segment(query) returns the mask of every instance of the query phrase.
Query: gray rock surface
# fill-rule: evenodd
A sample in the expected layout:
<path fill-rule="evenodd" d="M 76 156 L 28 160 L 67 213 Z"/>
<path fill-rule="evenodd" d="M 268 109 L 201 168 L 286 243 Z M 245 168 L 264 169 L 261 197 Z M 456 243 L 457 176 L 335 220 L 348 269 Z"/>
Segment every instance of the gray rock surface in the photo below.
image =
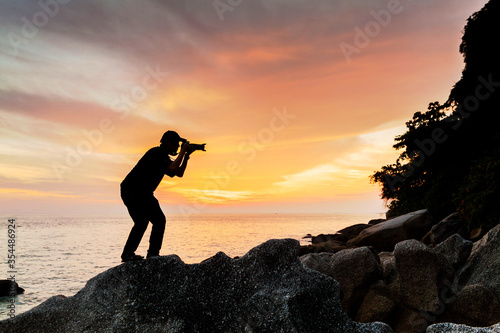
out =
<path fill-rule="evenodd" d="M 460 217 L 460 213 L 453 213 L 445 218 L 441 221 L 433 226 L 430 231 L 430 238 L 431 244 L 438 244 L 444 241 L 449 237 L 455 234 L 463 232 L 466 230 L 464 221 Z"/>
<path fill-rule="evenodd" d="M 337 241 L 331 239 L 327 241 L 322 243 L 300 246 L 299 254 L 304 255 L 310 253 L 322 253 L 324 252 L 335 253 L 348 248 L 345 243 Z M 353 246 L 349 246 L 350 249 Z"/>
<path fill-rule="evenodd" d="M 500 302 L 493 296 L 490 289 L 480 284 L 475 284 L 471 285 L 468 285 L 461 290 L 447 308 L 446 321 L 476 326 L 490 326 L 500 321 Z"/>
<path fill-rule="evenodd" d="M 391 298 L 389 289 L 382 281 L 378 281 L 372 285 L 366 294 L 361 305 L 358 310 L 354 320 L 361 322 L 371 322 L 375 321 L 390 322 L 393 317 L 397 307 L 395 303 Z"/>
<path fill-rule="evenodd" d="M 382 278 L 382 269 L 377 255 L 372 252 L 368 247 L 359 247 L 361 248 L 343 250 L 334 254 L 308 254 L 301 257 L 301 261 L 310 268 L 331 276 L 340 283 L 342 294 L 341 304 L 345 312 L 354 317 L 367 291 L 372 283 Z"/>
<path fill-rule="evenodd" d="M 329 235 L 321 234 L 312 238 L 312 244 L 316 244 L 326 242 L 330 240 L 335 240 L 341 242 L 346 242 L 350 239 L 356 236 L 363 230 L 372 226 L 368 224 L 356 224 L 351 226 L 344 228 L 340 230 L 335 234 L 327 234 Z"/>
<path fill-rule="evenodd" d="M 334 273 L 332 277 L 339 282 L 342 293 L 341 303 L 344 311 L 352 317 L 355 316 L 362 301 L 371 284 L 383 278 L 382 268 L 378 256 L 367 247 L 361 247 L 354 249 L 347 249 L 339 252 L 334 255 L 332 264 Z"/>
<path fill-rule="evenodd" d="M 395 281 L 397 277 L 396 265 L 395 264 L 394 253 L 392 252 L 380 252 L 379 255 L 380 260 L 383 272 L 383 278 L 387 285 Z"/>
<path fill-rule="evenodd" d="M 468 326 L 449 323 L 440 323 L 432 325 L 427 328 L 426 333 L 500 333 L 500 323 L 493 326 L 487 327 L 472 327 Z"/>
<path fill-rule="evenodd" d="M 89 280 L 85 287 L 72 297 L 55 296 L 33 309 L 10 319 L 0 322 L 0 332 L 179 332 L 389 332 L 393 331 L 384 323 L 359 324 L 351 321 L 340 307 L 338 282 L 329 277 L 307 268 L 297 259 L 299 244 L 296 240 L 271 240 L 253 249 L 239 259 L 231 259 L 221 252 L 199 264 L 187 265 L 174 255 L 126 263 L 110 269 Z"/>
<path fill-rule="evenodd" d="M 500 285 L 499 281 L 500 273 L 500 224 L 499 224 L 488 232 L 483 238 L 475 243 L 470 256 L 466 263 L 458 273 L 459 278 L 456 290 L 467 285 L 480 284 L 489 288 L 492 292 L 497 301 L 500 301 Z"/>
<path fill-rule="evenodd" d="M 326 252 L 322 252 L 320 253 L 312 253 L 306 254 L 300 257 L 300 261 L 308 268 L 329 276 L 332 277 L 334 276 L 333 263 L 333 258 L 335 254 Z"/>
<path fill-rule="evenodd" d="M 420 240 L 430 229 L 432 227 L 433 221 L 432 217 L 428 210 L 421 210 L 410 213 L 379 223 L 361 231 L 358 236 L 351 239 L 347 242 L 347 245 L 366 246 L 372 246 L 381 251 L 392 251 L 395 245 L 399 242 L 409 239 L 416 239 Z"/>
<path fill-rule="evenodd" d="M 438 245 L 433 249 L 437 252 L 442 254 L 449 262 L 455 269 L 463 265 L 470 255 L 473 244 L 471 241 L 465 240 L 458 234 L 454 234 Z"/>
<path fill-rule="evenodd" d="M 416 240 L 411 239 L 397 244 L 394 251 L 395 260 L 397 272 L 397 280 L 395 281 L 401 302 L 406 304 L 412 308 L 424 311 L 436 311 L 441 306 L 440 294 L 441 288 L 444 282 L 448 282 L 453 280 L 453 269 L 451 265 L 442 254 L 435 252 L 424 244 Z"/>

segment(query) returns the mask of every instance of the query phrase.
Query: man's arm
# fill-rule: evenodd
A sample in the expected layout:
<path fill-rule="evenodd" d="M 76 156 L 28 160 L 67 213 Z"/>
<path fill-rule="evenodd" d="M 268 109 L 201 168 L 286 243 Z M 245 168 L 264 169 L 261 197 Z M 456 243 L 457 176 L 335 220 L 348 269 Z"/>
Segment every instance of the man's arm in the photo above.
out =
<path fill-rule="evenodd" d="M 184 156 L 184 157 L 181 164 L 177 169 L 175 176 L 182 177 L 183 177 L 184 172 L 187 166 L 187 163 L 190 157 L 190 154 L 186 153 Z"/>
<path fill-rule="evenodd" d="M 186 168 L 188 159 L 189 159 L 189 156 L 193 151 L 192 147 L 189 146 L 188 142 L 187 142 L 183 144 L 179 153 L 175 160 L 168 166 L 166 174 L 171 177 L 178 176 L 178 177 L 182 177 Z"/>

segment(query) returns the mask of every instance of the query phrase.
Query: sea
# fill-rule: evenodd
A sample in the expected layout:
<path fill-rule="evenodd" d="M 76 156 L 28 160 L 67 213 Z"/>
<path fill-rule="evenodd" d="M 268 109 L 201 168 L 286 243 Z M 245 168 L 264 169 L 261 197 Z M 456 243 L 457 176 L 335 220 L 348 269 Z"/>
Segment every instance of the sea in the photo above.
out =
<path fill-rule="evenodd" d="M 121 264 L 120 255 L 133 223 L 128 215 L 88 215 L 60 216 L 39 215 L 35 216 L 0 216 L 0 279 L 13 279 L 25 290 L 24 294 L 13 297 L 0 297 L 0 321 L 20 314 L 38 305 L 49 298 L 56 295 L 72 296 L 82 289 L 90 278 L 108 269 Z M 230 257 L 241 256 L 254 247 L 270 239 L 279 239 L 290 238 L 298 240 L 302 245 L 310 244 L 310 238 L 303 238 L 308 234 L 334 233 L 342 228 L 359 223 L 366 223 L 372 219 L 384 218 L 384 214 L 167 214 L 167 223 L 162 248 L 161 255 L 177 254 L 186 264 L 196 264 L 222 251 Z M 146 256 L 151 225 L 150 224 L 136 253 Z"/>

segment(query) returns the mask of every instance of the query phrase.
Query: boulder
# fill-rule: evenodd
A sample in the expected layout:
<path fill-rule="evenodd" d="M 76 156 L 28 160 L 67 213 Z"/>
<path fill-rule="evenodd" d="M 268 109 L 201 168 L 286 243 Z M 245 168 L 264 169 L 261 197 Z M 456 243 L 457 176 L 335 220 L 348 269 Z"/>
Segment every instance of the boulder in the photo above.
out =
<path fill-rule="evenodd" d="M 312 244 L 317 244 L 327 242 L 332 240 L 345 243 L 350 239 L 356 236 L 363 230 L 372 226 L 368 224 L 356 224 L 345 228 L 338 231 L 334 234 L 321 234 L 315 237 L 312 237 Z"/>
<path fill-rule="evenodd" d="M 324 252 L 335 253 L 348 248 L 345 243 L 332 240 L 329 240 L 329 241 L 321 243 L 302 246 L 300 246 L 299 253 L 300 256 L 310 253 L 320 253 Z"/>
<path fill-rule="evenodd" d="M 333 265 L 333 259 L 334 253 L 322 252 L 324 253 L 311 253 L 300 256 L 300 261 L 308 268 L 319 272 L 325 275 L 332 277 L 334 276 Z"/>
<path fill-rule="evenodd" d="M 432 227 L 429 235 L 430 243 L 434 245 L 442 242 L 451 236 L 458 233 L 463 235 L 466 231 L 466 227 L 465 222 L 461 218 L 459 213 L 453 213 L 442 220 L 433 226 Z"/>
<path fill-rule="evenodd" d="M 434 249 L 435 252 L 440 253 L 445 257 L 452 266 L 456 269 L 463 265 L 469 256 L 470 255 L 473 244 L 471 241 L 465 240 L 458 234 L 454 234 L 441 243 L 437 245 Z"/>
<path fill-rule="evenodd" d="M 369 224 L 356 224 L 351 226 L 350 226 L 337 231 L 337 234 L 339 234 L 345 237 L 344 243 L 345 242 L 346 242 L 350 239 L 357 236 L 360 232 L 372 226 Z"/>
<path fill-rule="evenodd" d="M 395 332 L 407 333 L 417 333 L 424 332 L 427 327 L 432 323 L 435 318 L 433 315 L 427 312 L 423 311 L 416 310 L 410 307 L 402 305 L 399 305 L 397 310 L 396 315 L 392 320 L 391 326 Z"/>
<path fill-rule="evenodd" d="M 311 238 L 311 243 L 314 244 L 319 244 L 324 243 L 328 241 L 339 241 L 345 243 L 345 241 L 341 240 L 344 237 L 339 234 L 319 234 L 321 235 L 313 236 Z"/>
<path fill-rule="evenodd" d="M 479 284 L 489 288 L 492 292 L 492 296 L 496 297 L 496 301 L 500 301 L 500 285 L 499 281 L 500 271 L 500 224 L 499 224 L 488 232 L 482 239 L 474 243 L 470 256 L 464 266 L 459 270 L 457 283 L 455 287 L 457 291 L 468 285 Z"/>
<path fill-rule="evenodd" d="M 447 306 L 445 320 L 450 322 L 470 325 L 475 326 L 489 326 L 494 324 L 500 322 L 500 303 L 496 298 L 491 296 L 493 292 L 488 288 L 479 284 L 473 284 L 465 287 L 459 292 L 451 303 Z"/>
<path fill-rule="evenodd" d="M 388 219 L 373 219 L 369 221 L 368 224 L 371 225 L 375 225 L 382 222 L 384 222 Z"/>
<path fill-rule="evenodd" d="M 383 278 L 386 284 L 390 284 L 396 280 L 397 276 L 397 272 L 395 263 L 394 254 L 393 252 L 380 252 L 379 257 L 383 272 Z"/>
<path fill-rule="evenodd" d="M 324 254 L 310 254 L 301 257 L 301 261 L 308 267 L 328 275 L 332 277 L 339 282 L 342 293 L 341 304 L 345 312 L 353 318 L 356 314 L 359 307 L 363 300 L 365 294 L 372 283 L 382 278 L 382 269 L 377 255 L 367 247 L 359 247 L 361 248 L 347 249 L 330 255 Z"/>
<path fill-rule="evenodd" d="M 425 332 L 428 333 L 500 333 L 500 323 L 489 327 L 472 327 L 464 325 L 449 323 L 440 323 L 429 326 Z"/>
<path fill-rule="evenodd" d="M 222 252 L 198 264 L 187 265 L 174 255 L 126 263 L 110 269 L 89 280 L 84 288 L 72 297 L 55 296 L 31 310 L 9 319 L 0 322 L 0 332 L 215 332 L 393 332 L 385 323 L 358 324 L 354 322 L 341 310 L 338 283 L 330 277 L 306 268 L 297 258 L 299 243 L 294 240 L 271 240 L 253 249 L 239 259 L 231 259 Z"/>
<path fill-rule="evenodd" d="M 407 239 L 416 239 L 420 240 L 430 229 L 433 223 L 433 219 L 428 210 L 421 210 L 410 213 L 379 223 L 361 231 L 359 235 L 351 239 L 347 243 L 347 245 L 364 246 L 372 246 L 381 251 L 392 251 L 397 243 Z"/>
<path fill-rule="evenodd" d="M 0 280 L 0 297 L 9 296 L 16 296 L 16 295 L 24 293 L 25 290 L 18 285 L 17 282 L 10 280 Z"/>
<path fill-rule="evenodd" d="M 440 296 L 440 292 L 445 283 L 449 284 L 453 277 L 453 268 L 443 255 L 434 251 L 421 242 L 412 239 L 398 243 L 395 248 L 394 255 L 397 273 L 397 278 L 395 282 L 398 295 L 400 302 L 405 304 L 412 308 L 422 311 L 431 312 L 438 310 L 441 304 Z"/>
<path fill-rule="evenodd" d="M 389 323 L 393 318 L 397 307 L 395 302 L 391 298 L 389 288 L 381 281 L 376 281 L 370 288 L 364 297 L 361 306 L 360 306 L 354 319 L 357 321 L 362 323 L 378 321 Z"/>
<path fill-rule="evenodd" d="M 334 238 L 334 234 L 319 234 L 319 235 L 311 237 L 311 242 L 312 244 L 316 244 L 323 243 L 329 240 Z"/>

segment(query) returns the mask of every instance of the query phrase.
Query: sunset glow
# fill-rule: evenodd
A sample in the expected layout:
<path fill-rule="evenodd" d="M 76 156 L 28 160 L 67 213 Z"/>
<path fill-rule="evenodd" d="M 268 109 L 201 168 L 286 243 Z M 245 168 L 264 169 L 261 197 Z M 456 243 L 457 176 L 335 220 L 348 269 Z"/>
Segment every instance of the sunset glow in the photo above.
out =
<path fill-rule="evenodd" d="M 460 79 L 463 62 L 459 49 L 463 28 L 468 17 L 487 2 L 482 0 L 404 1 L 242 1 L 231 10 L 222 11 L 211 1 L 59 1 L 0 1 L 1 52 L 0 57 L 0 208 L 7 214 L 50 213 L 105 213 L 126 212 L 119 195 L 119 184 L 143 154 L 150 148 L 158 145 L 162 134 L 170 128 L 194 143 L 207 143 L 207 152 L 194 152 L 183 179 L 165 177 L 155 193 L 167 213 L 255 212 L 378 213 L 386 211 L 377 186 L 370 184 L 368 177 L 382 166 L 394 162 L 399 153 L 392 149 L 395 136 L 405 132 L 404 124 L 417 111 L 426 110 L 429 102 L 446 100 L 454 83 Z M 350 54 L 341 45 L 351 45 Z"/>

